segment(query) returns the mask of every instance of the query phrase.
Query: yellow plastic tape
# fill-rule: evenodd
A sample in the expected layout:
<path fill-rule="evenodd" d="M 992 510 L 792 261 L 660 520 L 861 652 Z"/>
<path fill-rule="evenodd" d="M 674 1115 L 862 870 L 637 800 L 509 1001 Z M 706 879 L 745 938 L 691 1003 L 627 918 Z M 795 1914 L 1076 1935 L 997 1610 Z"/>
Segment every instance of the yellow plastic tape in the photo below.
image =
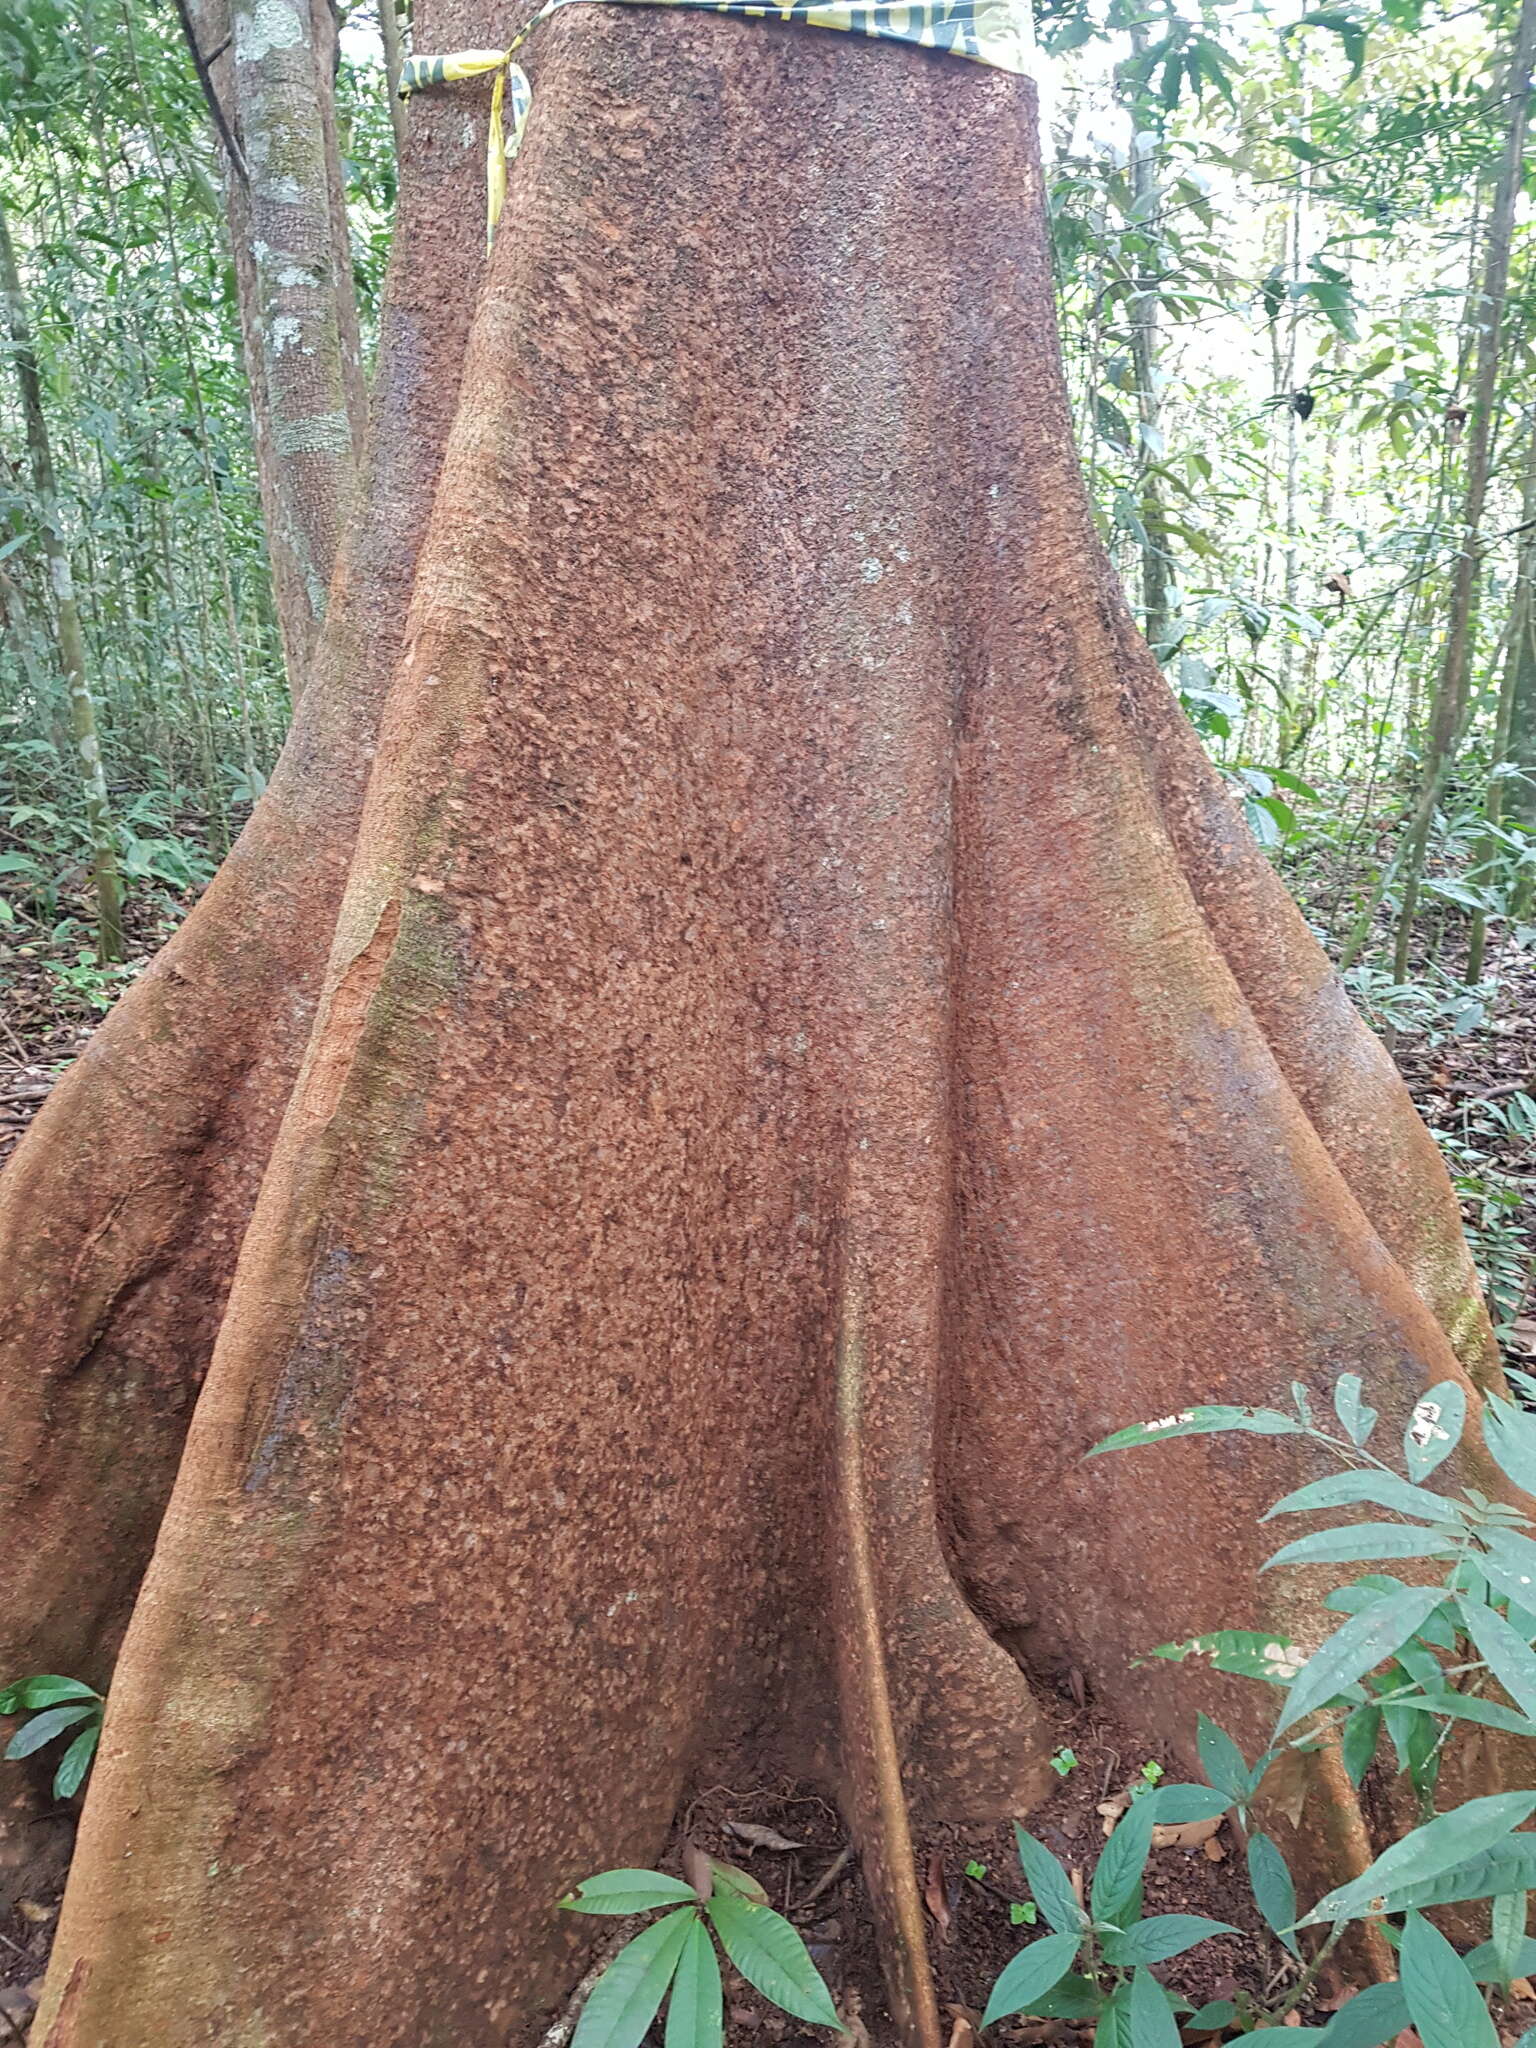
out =
<path fill-rule="evenodd" d="M 791 25 L 801 24 L 909 44 L 974 61 L 1015 75 L 1029 72 L 1035 47 L 1030 0 L 921 0 L 909 5 L 859 5 L 850 0 L 792 0 L 785 6 L 766 6 L 759 0 L 618 0 L 618 4 L 671 5 Z M 505 200 L 507 163 L 517 155 L 532 98 L 530 83 L 512 56 L 537 25 L 556 10 L 579 0 L 548 0 L 503 51 L 468 50 L 449 55 L 413 57 L 402 66 L 400 97 L 429 87 L 495 72 L 487 156 L 487 240 L 493 236 Z M 511 126 L 505 127 L 505 101 L 511 99 Z"/>

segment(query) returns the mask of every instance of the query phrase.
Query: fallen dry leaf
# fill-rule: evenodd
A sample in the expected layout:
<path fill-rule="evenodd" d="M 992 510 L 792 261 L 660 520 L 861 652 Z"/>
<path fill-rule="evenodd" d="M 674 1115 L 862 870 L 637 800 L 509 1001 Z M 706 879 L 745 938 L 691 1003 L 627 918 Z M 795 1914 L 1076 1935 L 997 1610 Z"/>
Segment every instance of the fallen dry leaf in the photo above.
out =
<path fill-rule="evenodd" d="M 1509 1988 L 1510 1994 L 1513 1998 L 1521 2000 L 1529 2000 L 1536 1999 L 1536 1989 L 1528 1978 L 1520 1977 L 1511 1981 Z"/>
<path fill-rule="evenodd" d="M 928 1862 L 924 1892 L 924 1900 L 937 1925 L 941 1941 L 948 1941 L 951 1925 L 951 1916 L 946 1896 L 945 1876 L 941 1852 L 936 1848 L 931 1854 Z"/>
<path fill-rule="evenodd" d="M 978 2048 L 978 2034 L 967 2018 L 960 2017 L 955 2019 L 948 2043 L 948 2048 Z"/>
<path fill-rule="evenodd" d="M 714 1877 L 706 1853 L 695 1843 L 689 1839 L 683 1843 L 681 1858 L 684 1877 L 693 1888 L 696 1896 L 701 1904 L 707 1904 L 713 1892 Z"/>
<path fill-rule="evenodd" d="M 727 1831 L 755 1848 L 779 1852 L 788 1852 L 800 1849 L 804 1844 L 788 1838 L 769 1827 L 749 1822 L 726 1822 Z"/>
<path fill-rule="evenodd" d="M 1226 1860 L 1227 1852 L 1218 1834 L 1213 1834 L 1203 1843 L 1203 1852 L 1207 1860 L 1215 1865 Z"/>
<path fill-rule="evenodd" d="M 1222 1826 L 1223 1816 L 1186 1823 L 1154 1825 L 1152 1832 L 1153 1849 L 1171 1847 L 1192 1848 L 1208 1843 Z"/>

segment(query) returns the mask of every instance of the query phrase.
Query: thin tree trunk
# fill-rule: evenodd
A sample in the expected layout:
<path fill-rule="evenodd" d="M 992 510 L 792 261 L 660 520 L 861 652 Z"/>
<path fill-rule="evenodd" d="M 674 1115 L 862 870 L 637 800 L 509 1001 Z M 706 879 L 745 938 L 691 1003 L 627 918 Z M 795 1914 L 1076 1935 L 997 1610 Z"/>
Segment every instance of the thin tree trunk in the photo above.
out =
<path fill-rule="evenodd" d="M 247 179 L 226 156 L 225 189 L 252 406 L 257 465 L 279 623 L 293 698 L 301 697 L 324 613 L 341 534 L 353 504 L 367 407 L 335 115 L 336 26 L 329 0 L 194 1 L 189 18 L 201 52 L 217 53 L 207 68 L 249 172 Z"/>
<path fill-rule="evenodd" d="M 69 693 L 72 737 L 90 843 L 96 907 L 97 956 L 105 963 L 123 957 L 122 897 L 113 824 L 68 542 L 64 532 L 39 371 L 32 341 L 23 287 L 6 215 L 0 205 L 0 303 L 4 309 L 22 407 L 41 537 L 48 565 L 60 661 Z"/>
<path fill-rule="evenodd" d="M 796 1768 L 836 1791 L 860 1848 L 891 1981 L 890 2043 L 940 2048 L 906 1813 L 994 1822 L 1039 1797 L 1055 1738 L 1034 1682 L 1074 1666 L 1137 1738 L 1190 1750 L 1188 1683 L 1132 1658 L 1233 1610 L 1290 1635 L 1300 1593 L 1261 1576 L 1251 1474 L 1228 1443 L 1181 1442 L 1154 1476 L 1081 1458 L 1103 1428 L 1228 1390 L 1250 1400 L 1355 1369 L 1398 1428 L 1429 1381 L 1487 1367 L 1492 1345 L 1439 1155 L 1178 712 L 1096 538 L 1072 442 L 1056 334 L 1032 87 L 920 52 L 669 9 L 570 8 L 540 31 L 538 101 L 477 312 L 326 980 L 121 1662 L 38 2028 L 133 2048 L 243 2029 L 274 2048 L 494 2048 L 528 2040 L 581 1972 L 583 1930 L 545 1904 L 594 1867 L 649 1858 L 702 1765 Z M 1297 1483 L 1306 1463 L 1283 1438 L 1264 1447 L 1265 1489 Z M 1362 1832 L 1343 1803 L 1333 1846 L 1357 1862 Z"/>
<path fill-rule="evenodd" d="M 1394 954 L 1394 979 L 1401 984 L 1408 976 L 1413 928 L 1428 841 L 1437 805 L 1450 774 L 1465 712 L 1482 565 L 1482 524 L 1488 486 L 1493 417 L 1500 363 L 1512 236 L 1523 171 L 1523 154 L 1536 49 L 1536 0 L 1522 0 L 1506 80 L 1509 120 L 1489 221 L 1483 274 L 1474 309 L 1476 350 L 1459 547 L 1453 570 L 1442 665 L 1434 699 L 1418 797 L 1407 831 L 1402 864 L 1403 890 Z"/>
<path fill-rule="evenodd" d="M 1489 828 L 1501 826 L 1508 794 L 1511 812 L 1525 822 L 1530 807 L 1529 784 L 1525 774 L 1510 777 L 1501 772 L 1507 763 L 1520 770 L 1533 766 L 1532 733 L 1528 725 L 1536 650 L 1536 427 L 1533 423 L 1527 453 L 1514 588 L 1512 595 L 1508 636 L 1484 808 Z M 1481 979 L 1486 948 L 1487 911 L 1475 911 L 1469 931 L 1466 980 L 1473 983 Z M 1472 873 L 1496 860 L 1498 848 L 1491 836 L 1483 838 Z"/>
<path fill-rule="evenodd" d="M 1131 317 L 1132 360 L 1138 415 L 1139 513 L 1143 531 L 1141 546 L 1143 632 L 1152 650 L 1162 660 L 1171 652 L 1173 619 L 1171 549 L 1163 487 L 1158 468 L 1162 453 L 1162 402 L 1157 362 L 1158 298 L 1162 280 L 1152 262 L 1139 277 Z M 1159 189 L 1156 151 L 1159 133 L 1143 88 L 1127 96 L 1133 131 L 1130 157 L 1131 181 L 1143 233 L 1155 242 L 1160 232 L 1151 207 Z M 1139 57 L 1147 46 L 1147 30 L 1138 23 L 1131 32 L 1133 52 Z"/>

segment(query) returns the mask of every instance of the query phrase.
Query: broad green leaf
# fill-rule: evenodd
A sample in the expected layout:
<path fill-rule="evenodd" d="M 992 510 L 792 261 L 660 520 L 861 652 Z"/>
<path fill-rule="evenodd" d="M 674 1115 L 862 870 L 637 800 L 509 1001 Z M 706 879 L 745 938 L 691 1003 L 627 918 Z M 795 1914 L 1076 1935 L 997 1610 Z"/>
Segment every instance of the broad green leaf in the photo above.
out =
<path fill-rule="evenodd" d="M 1217 2031 L 1232 2024 L 1236 2016 L 1236 2005 L 1230 2000 L 1219 2000 L 1202 2006 L 1189 2016 L 1188 2025 L 1192 2031 Z"/>
<path fill-rule="evenodd" d="M 1362 1398 L 1363 1384 L 1359 1375 L 1345 1372 L 1337 1381 L 1334 1392 L 1335 1410 L 1346 1433 L 1358 1448 L 1365 1445 L 1378 1419 L 1377 1411 L 1365 1404 Z"/>
<path fill-rule="evenodd" d="M 1426 2048 L 1500 2048 L 1498 2034 L 1478 1986 L 1455 1949 L 1433 1924 L 1415 1912 L 1408 1915 L 1400 1951 L 1400 1977 L 1411 2021 Z"/>
<path fill-rule="evenodd" d="M 1523 1608 L 1536 1608 L 1536 1542 L 1512 1530 L 1492 1528 L 1480 1532 L 1488 1548 L 1476 1558 L 1477 1564 L 1495 1590 L 1504 1597 Z"/>
<path fill-rule="evenodd" d="M 1103 1944 L 1105 1959 L 1117 1968 L 1131 1968 L 1165 1962 L 1214 1935 L 1238 1931 L 1231 1926 L 1199 1915 L 1168 1914 L 1137 1922 L 1122 1933 L 1104 1935 Z"/>
<path fill-rule="evenodd" d="M 1158 1825 L 1181 1825 L 1214 1818 L 1225 1813 L 1234 1802 L 1231 1798 L 1207 1785 L 1188 1783 L 1170 1783 L 1157 1786 L 1155 1790 L 1142 1794 L 1137 1803 L 1148 1804 Z"/>
<path fill-rule="evenodd" d="M 598 1981 L 583 2007 L 571 2048 L 639 2048 L 661 2004 L 697 1915 L 696 1907 L 681 1908 L 645 1928 L 619 1952 Z"/>
<path fill-rule="evenodd" d="M 1459 1443 L 1465 1422 L 1467 1405 L 1465 1387 L 1459 1382 L 1447 1379 L 1430 1388 L 1415 1405 L 1404 1434 L 1404 1455 L 1410 1478 L 1417 1482 L 1437 1468 Z"/>
<path fill-rule="evenodd" d="M 1015 1832 L 1021 1869 L 1034 1899 L 1049 1925 L 1058 1933 L 1081 1934 L 1090 1922 L 1078 1900 L 1067 1871 L 1043 1844 L 1016 1823 Z"/>
<path fill-rule="evenodd" d="M 1491 1938 L 1487 1945 L 1494 1953 L 1497 1966 L 1497 1981 L 1505 1985 L 1524 1973 L 1521 1964 L 1526 1948 L 1536 1946 L 1527 1942 L 1525 1932 L 1528 1908 L 1528 1893 L 1510 1893 L 1494 1899 L 1491 1910 Z M 1477 1974 L 1468 1957 L 1468 1968 Z"/>
<path fill-rule="evenodd" d="M 1267 1834 L 1255 1832 L 1249 1836 L 1247 1863 L 1250 1886 L 1256 1903 L 1265 1922 L 1292 1954 L 1299 1956 L 1300 1950 L 1292 1929 L 1296 1920 L 1296 1895 L 1294 1883 L 1282 1852 Z"/>
<path fill-rule="evenodd" d="M 1243 2043 L 1268 2039 L 1291 2048 L 1291 2044 L 1320 2044 L 1325 2044 L 1328 2038 L 1326 2029 L 1302 2026 L 1295 2028 L 1260 2028 L 1240 2038 Z"/>
<path fill-rule="evenodd" d="M 1029 1944 L 1006 1965 L 994 1984 L 983 2015 L 983 2028 L 998 2020 L 1018 2014 L 1037 2015 L 1037 2001 L 1056 1987 L 1071 1969 L 1081 1945 L 1082 1936 L 1073 1932 L 1048 1935 Z"/>
<path fill-rule="evenodd" d="M 1526 1493 L 1536 1495 L 1536 1417 L 1491 1393 L 1486 1399 L 1482 1420 L 1483 1433 L 1488 1449 L 1503 1472 Z"/>
<path fill-rule="evenodd" d="M 77 1791 L 91 1765 L 100 1738 L 101 1724 L 99 1718 L 84 1729 L 66 1749 L 55 1773 L 52 1789 L 55 1797 L 61 1799 L 69 1798 Z"/>
<path fill-rule="evenodd" d="M 1035 2015 L 1042 2018 L 1092 2019 L 1101 2015 L 1107 2002 L 1105 1996 L 1090 1979 L 1075 1973 L 1067 1976 L 1047 1994 L 1036 2002 Z"/>
<path fill-rule="evenodd" d="M 1523 1935 L 1509 1954 L 1502 1957 L 1497 1953 L 1492 1940 L 1484 1942 L 1469 1952 L 1465 1958 L 1468 1967 L 1480 1982 L 1500 1983 L 1509 1981 L 1502 1975 L 1505 1964 L 1514 1963 L 1511 1975 L 1529 1978 L 1536 1972 L 1536 1939 Z M 1495 1915 L 1506 1900 L 1524 1902 L 1528 1895 L 1520 1892 L 1503 1894 L 1493 1899 L 1492 1905 Z M 1522 1902 L 1519 1909 L 1522 1927 L 1524 1923 L 1525 1906 Z"/>
<path fill-rule="evenodd" d="M 1394 1653 L 1445 1597 L 1442 1587 L 1406 1587 L 1347 1620 L 1310 1658 L 1290 1687 L 1276 1731 L 1277 1735 L 1332 1699 Z"/>
<path fill-rule="evenodd" d="M 1464 1520 L 1466 1510 L 1454 1500 L 1417 1487 L 1392 1472 L 1350 1471 L 1326 1476 L 1300 1488 L 1278 1501 L 1262 1519 L 1266 1521 L 1279 1514 L 1316 1511 L 1367 1502 L 1414 1516 L 1424 1521 L 1458 1523 Z"/>
<path fill-rule="evenodd" d="M 771 1908 L 755 1903 L 730 1890 L 717 1890 L 705 1909 L 732 1963 L 746 1980 L 787 2013 L 812 2023 L 843 2029 L 826 1986 L 796 1930 Z"/>
<path fill-rule="evenodd" d="M 1090 1886 L 1090 1903 L 1093 1920 L 1121 1925 L 1137 1896 L 1150 1847 L 1155 1818 L 1152 1799 L 1145 1798 L 1135 1801 L 1118 1822 L 1100 1854 Z"/>
<path fill-rule="evenodd" d="M 669 2001 L 665 2035 L 665 2048 L 723 2048 L 723 1993 L 721 1975 L 712 1940 L 704 1923 L 695 1916 L 688 1931 L 674 1977 Z"/>
<path fill-rule="evenodd" d="M 1511 1699 L 1529 1717 L 1536 1717 L 1536 1654 L 1501 1615 L 1492 1608 L 1463 1596 L 1458 1599 L 1457 1605 L 1467 1632 L 1490 1669 Z"/>
<path fill-rule="evenodd" d="M 1400 1983 L 1394 1981 L 1367 1986 L 1340 2007 L 1323 2031 L 1325 2048 L 1386 2048 L 1409 2024 L 1407 2007 Z"/>
<path fill-rule="evenodd" d="M 1129 2006 L 1129 2048 L 1181 2048 L 1180 2030 L 1162 1987 L 1146 1968 L 1138 1968 L 1133 1976 Z"/>
<path fill-rule="evenodd" d="M 1360 1786 L 1375 1757 L 1380 1735 L 1382 1720 L 1381 1711 L 1372 1705 L 1354 1708 L 1344 1725 L 1341 1740 L 1342 1759 L 1347 1773 L 1356 1787 Z"/>
<path fill-rule="evenodd" d="M 39 1709 L 74 1700 L 100 1701 L 102 1696 L 89 1686 L 78 1680 L 50 1674 L 39 1674 L 16 1682 L 0 1691 L 0 1714 L 13 1714 L 19 1711 Z"/>
<path fill-rule="evenodd" d="M 1416 1897 L 1400 1906 L 1393 1902 L 1420 1885 L 1432 1881 L 1483 1854 L 1527 1819 L 1536 1807 L 1536 1791 L 1490 1795 L 1467 1802 L 1411 1831 L 1383 1852 L 1361 1876 L 1328 1893 L 1298 1925 L 1357 1918 L 1370 1911 L 1397 1911 L 1419 1903 Z M 1381 1898 L 1389 1902 L 1384 1909 L 1372 1903 Z"/>
<path fill-rule="evenodd" d="M 1403 1524 L 1368 1522 L 1319 1531 L 1288 1543 L 1264 1562 L 1263 1571 L 1282 1565 L 1383 1559 L 1450 1558 L 1457 1556 L 1462 1546 L 1454 1539 Z"/>
<path fill-rule="evenodd" d="M 31 1754 L 71 1727 L 98 1714 L 99 1710 L 93 1703 L 79 1703 L 50 1709 L 35 1715 L 16 1733 L 4 1753 L 6 1760 L 18 1760 Z"/>
<path fill-rule="evenodd" d="M 1131 1983 L 1122 1983 L 1103 2009 L 1094 2032 L 1094 2048 L 1132 2048 L 1132 2036 L 1130 2030 L 1130 2003 L 1132 1988 Z"/>
<path fill-rule="evenodd" d="M 1225 1795 L 1229 1805 L 1241 1805 L 1251 1798 L 1255 1787 L 1254 1775 L 1236 1741 L 1201 1711 L 1197 1720 L 1197 1745 L 1201 1763 L 1212 1786 Z"/>
<path fill-rule="evenodd" d="M 717 1882 L 729 1889 L 756 1903 L 766 1905 L 770 1903 L 767 1891 L 759 1881 L 748 1872 L 709 1855 L 706 1860 Z"/>
<path fill-rule="evenodd" d="M 561 1908 L 586 1914 L 626 1915 L 694 1899 L 693 1888 L 682 1880 L 657 1871 L 621 1868 L 600 1873 L 580 1884 L 557 1902 Z"/>
<path fill-rule="evenodd" d="M 1304 1433 L 1299 1419 L 1270 1409 L 1207 1405 L 1193 1407 L 1147 1423 L 1133 1425 L 1111 1434 L 1093 1447 L 1087 1455 L 1096 1456 L 1109 1451 L 1135 1447 L 1172 1438 L 1232 1431 L 1270 1436 Z"/>

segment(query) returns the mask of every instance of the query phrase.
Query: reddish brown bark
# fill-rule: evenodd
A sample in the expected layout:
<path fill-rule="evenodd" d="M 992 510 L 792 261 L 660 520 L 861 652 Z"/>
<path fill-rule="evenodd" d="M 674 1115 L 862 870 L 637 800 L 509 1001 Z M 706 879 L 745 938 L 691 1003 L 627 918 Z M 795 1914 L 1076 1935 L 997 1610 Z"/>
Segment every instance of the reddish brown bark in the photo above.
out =
<path fill-rule="evenodd" d="M 1187 1744 L 1197 1687 L 1128 1662 L 1161 1639 L 1220 1624 L 1316 1628 L 1304 1586 L 1258 1579 L 1257 1503 L 1302 1473 L 1291 1445 L 1172 1444 L 1158 1464 L 1080 1458 L 1105 1429 L 1204 1397 L 1262 1398 L 1351 1367 L 1397 1420 L 1426 1383 L 1490 1355 L 1447 1180 L 1397 1081 L 1218 788 L 1131 626 L 1090 521 L 1061 389 L 1029 86 L 922 53 L 702 16 L 584 7 L 553 17 L 532 51 L 537 100 L 479 309 L 321 1004 L 250 1228 L 157 1548 L 125 1642 L 39 2027 L 55 2048 L 525 2043 L 580 1969 L 582 1936 L 550 1903 L 576 1876 L 654 1853 L 694 1765 L 725 1753 L 821 1776 L 845 1802 L 881 1918 L 897 2037 L 911 2048 L 939 2041 L 904 1835 L 906 1805 L 967 1818 L 1028 1809 L 1049 1747 L 1030 1681 L 1072 1662 L 1134 1730 Z M 1260 1706 L 1238 1694 L 1222 1710 L 1256 1747 Z"/>
<path fill-rule="evenodd" d="M 463 109 L 425 108 L 391 284 L 377 383 L 372 509 L 350 539 L 315 677 L 269 791 L 207 895 L 59 1085 L 0 1181 L 0 1525 L 0 1674 L 55 1668 L 106 1682 L 164 1510 L 244 1229 L 310 1025 L 366 782 L 383 692 L 398 652 L 410 582 L 452 409 L 484 243 L 470 215 L 480 186 L 462 143 Z M 9 1895 L 58 1853 L 10 1772 L 0 1842 L 0 1895 Z M 459 0 L 431 11 L 448 36 L 470 28 L 470 10 Z"/>

